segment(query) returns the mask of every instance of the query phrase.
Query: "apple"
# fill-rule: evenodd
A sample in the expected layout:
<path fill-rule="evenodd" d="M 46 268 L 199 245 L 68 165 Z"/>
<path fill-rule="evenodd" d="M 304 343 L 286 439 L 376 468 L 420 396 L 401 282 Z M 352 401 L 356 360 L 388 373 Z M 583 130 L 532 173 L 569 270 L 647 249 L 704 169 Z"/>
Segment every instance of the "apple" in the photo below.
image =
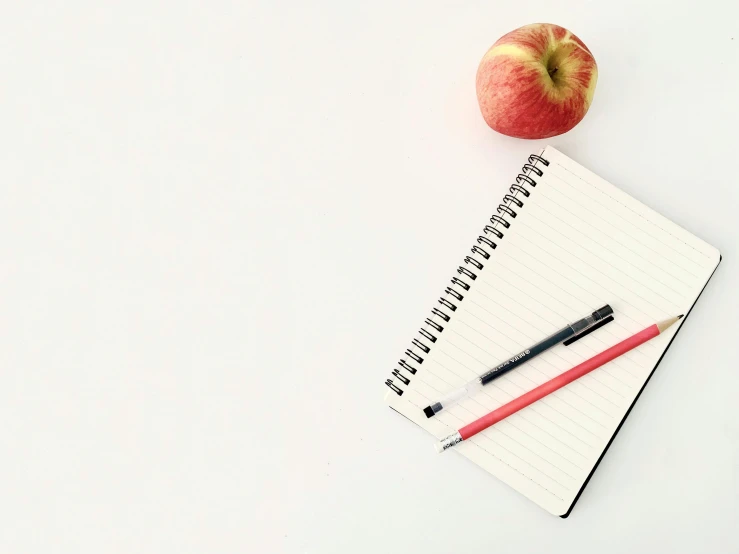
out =
<path fill-rule="evenodd" d="M 591 52 L 579 38 L 565 28 L 552 24 L 543 23 L 524 26 L 504 35 L 488 50 L 479 64 L 476 80 L 477 99 L 485 122 L 493 129 L 508 136 L 529 139 L 547 138 L 567 132 L 581 121 L 591 105 L 597 81 L 597 65 Z"/>

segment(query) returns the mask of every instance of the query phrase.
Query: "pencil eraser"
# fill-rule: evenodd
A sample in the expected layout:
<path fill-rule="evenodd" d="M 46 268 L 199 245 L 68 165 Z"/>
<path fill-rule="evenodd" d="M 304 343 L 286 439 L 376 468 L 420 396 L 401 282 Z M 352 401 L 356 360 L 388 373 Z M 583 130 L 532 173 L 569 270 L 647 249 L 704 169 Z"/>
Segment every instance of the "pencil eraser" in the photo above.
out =
<path fill-rule="evenodd" d="M 435 415 L 433 410 L 432 410 L 431 406 L 427 406 L 423 411 L 427 418 L 430 418 L 434 416 Z"/>

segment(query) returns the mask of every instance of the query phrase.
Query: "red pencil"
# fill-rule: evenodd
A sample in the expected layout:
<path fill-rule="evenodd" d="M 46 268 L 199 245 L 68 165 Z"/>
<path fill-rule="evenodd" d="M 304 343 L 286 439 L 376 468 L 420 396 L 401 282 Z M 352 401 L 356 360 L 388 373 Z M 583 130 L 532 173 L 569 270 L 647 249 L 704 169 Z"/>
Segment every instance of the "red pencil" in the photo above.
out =
<path fill-rule="evenodd" d="M 684 316 L 680 315 L 652 325 L 543 384 L 460 429 L 455 433 L 440 441 L 435 445 L 437 452 L 441 452 L 471 437 L 546 396 L 603 365 L 637 347 L 658 335 Z"/>

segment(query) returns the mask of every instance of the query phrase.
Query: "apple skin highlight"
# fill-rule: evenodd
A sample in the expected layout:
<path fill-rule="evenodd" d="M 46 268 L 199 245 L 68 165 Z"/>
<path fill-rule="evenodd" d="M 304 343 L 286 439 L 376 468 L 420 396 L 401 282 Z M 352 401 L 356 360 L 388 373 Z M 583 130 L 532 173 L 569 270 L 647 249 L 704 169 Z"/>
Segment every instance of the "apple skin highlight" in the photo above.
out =
<path fill-rule="evenodd" d="M 482 114 L 487 124 L 496 131 L 515 138 L 534 139 L 548 138 L 567 132 L 580 122 L 590 108 L 596 85 L 598 72 L 594 57 L 582 41 L 569 31 L 557 25 L 543 23 L 524 26 L 501 37 L 487 52 L 479 64 L 476 81 L 477 96 Z"/>

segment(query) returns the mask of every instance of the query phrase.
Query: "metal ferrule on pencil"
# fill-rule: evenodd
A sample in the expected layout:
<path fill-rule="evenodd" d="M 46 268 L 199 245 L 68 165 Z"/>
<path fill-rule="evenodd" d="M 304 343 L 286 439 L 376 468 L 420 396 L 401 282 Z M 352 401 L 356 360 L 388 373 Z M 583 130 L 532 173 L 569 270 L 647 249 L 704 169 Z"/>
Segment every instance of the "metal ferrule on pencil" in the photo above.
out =
<path fill-rule="evenodd" d="M 436 452 L 442 452 L 465 440 L 469 439 L 482 432 L 501 421 L 551 394 L 604 365 L 636 348 L 664 332 L 684 316 L 679 315 L 651 325 L 644 329 L 584 361 L 578 364 L 569 370 L 554 377 L 474 421 L 463 426 L 453 435 L 449 436 L 435 444 Z"/>
<path fill-rule="evenodd" d="M 435 444 L 435 448 L 439 453 L 454 446 L 464 440 L 459 432 L 455 432 L 454 434 L 447 437 Z"/>

